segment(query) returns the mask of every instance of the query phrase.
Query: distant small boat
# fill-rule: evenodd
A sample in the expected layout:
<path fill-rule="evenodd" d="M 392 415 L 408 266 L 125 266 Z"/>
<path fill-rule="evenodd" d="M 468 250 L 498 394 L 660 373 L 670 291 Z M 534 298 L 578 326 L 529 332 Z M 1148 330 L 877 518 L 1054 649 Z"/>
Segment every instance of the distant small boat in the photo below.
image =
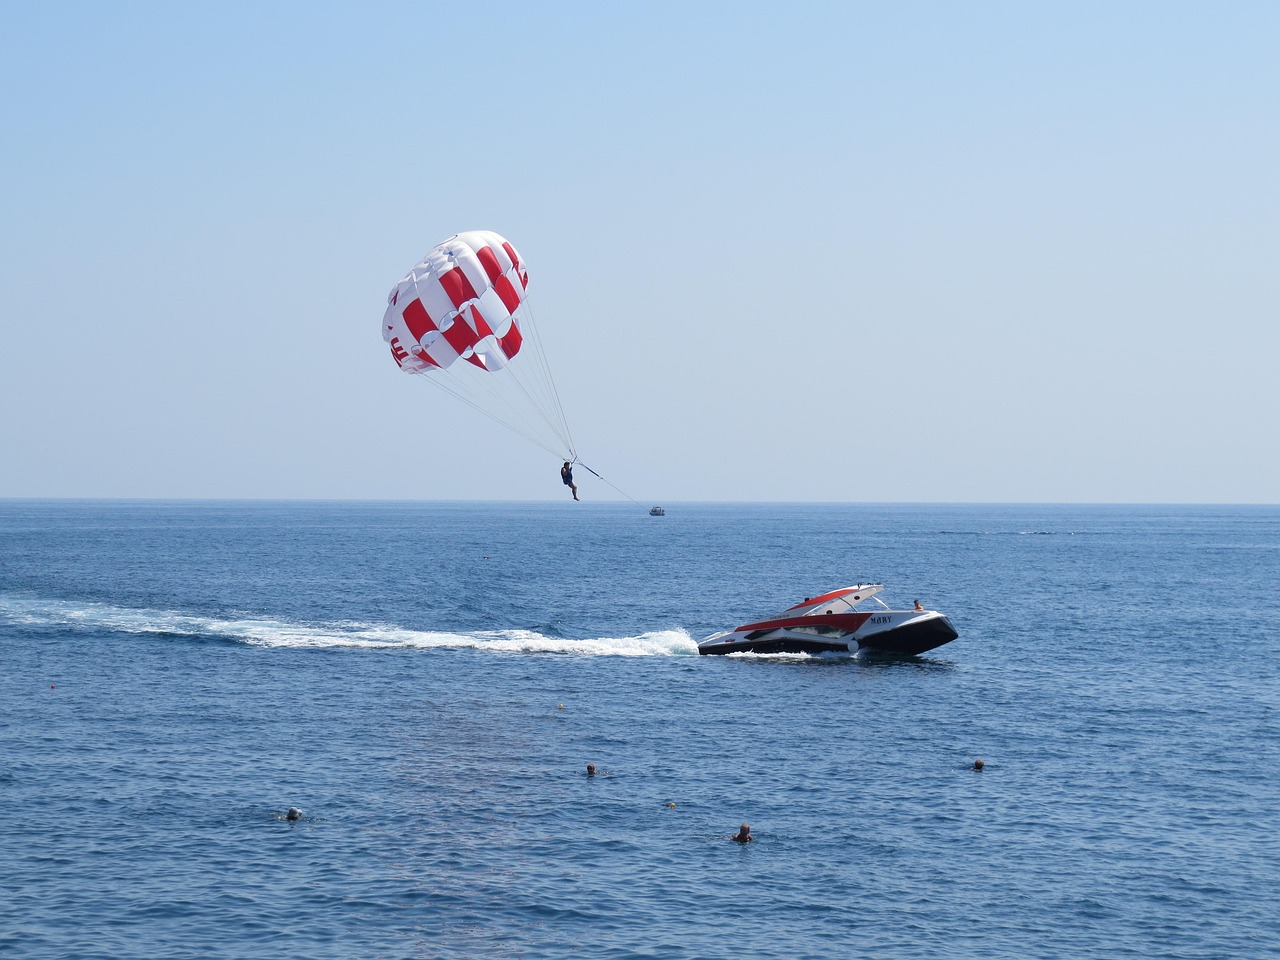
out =
<path fill-rule="evenodd" d="M 768 654 L 785 653 L 866 652 L 906 656 L 915 656 L 954 640 L 958 635 L 948 618 L 941 613 L 917 607 L 911 610 L 893 610 L 880 599 L 882 584 L 861 584 L 809 598 L 769 619 L 742 625 L 733 630 L 717 633 L 699 642 L 699 654 L 763 653 Z M 862 603 L 871 599 L 877 606 L 870 610 L 858 609 Z"/>
<path fill-rule="evenodd" d="M 652 516 L 665 516 L 665 509 L 660 506 L 653 506 L 648 513 Z"/>

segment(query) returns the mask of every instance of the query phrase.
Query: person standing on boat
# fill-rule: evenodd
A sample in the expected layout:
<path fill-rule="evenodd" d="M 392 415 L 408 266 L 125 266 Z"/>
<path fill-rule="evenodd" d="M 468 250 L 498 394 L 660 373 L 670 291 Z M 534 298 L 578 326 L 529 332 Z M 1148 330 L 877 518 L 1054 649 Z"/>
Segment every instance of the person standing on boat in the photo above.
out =
<path fill-rule="evenodd" d="M 578 501 L 579 499 L 576 485 L 573 478 L 572 465 L 569 461 L 565 461 L 561 470 L 562 483 L 571 489 L 574 501 Z"/>

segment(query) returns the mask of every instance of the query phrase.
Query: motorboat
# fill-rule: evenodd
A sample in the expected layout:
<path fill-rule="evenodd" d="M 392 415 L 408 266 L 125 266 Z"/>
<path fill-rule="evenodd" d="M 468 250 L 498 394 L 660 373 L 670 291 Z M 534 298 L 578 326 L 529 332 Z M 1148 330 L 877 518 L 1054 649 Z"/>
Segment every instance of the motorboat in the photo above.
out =
<path fill-rule="evenodd" d="M 883 584 L 859 584 L 808 598 L 773 617 L 742 625 L 732 630 L 713 634 L 698 644 L 699 654 L 761 653 L 766 654 L 812 654 L 832 652 L 875 653 L 902 656 L 915 656 L 956 639 L 958 635 L 949 619 L 941 613 L 922 608 L 917 601 L 915 609 L 895 610 L 882 600 Z"/>

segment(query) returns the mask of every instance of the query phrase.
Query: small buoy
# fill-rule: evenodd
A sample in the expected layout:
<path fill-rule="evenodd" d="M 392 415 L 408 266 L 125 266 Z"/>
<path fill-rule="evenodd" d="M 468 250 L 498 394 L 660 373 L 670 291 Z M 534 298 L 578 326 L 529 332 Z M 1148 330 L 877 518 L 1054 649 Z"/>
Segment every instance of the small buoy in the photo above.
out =
<path fill-rule="evenodd" d="M 56 685 L 52 684 L 50 685 L 50 689 L 56 689 Z"/>
<path fill-rule="evenodd" d="M 564 705 L 565 704 L 562 703 L 558 704 L 558 710 L 562 710 L 564 709 Z"/>

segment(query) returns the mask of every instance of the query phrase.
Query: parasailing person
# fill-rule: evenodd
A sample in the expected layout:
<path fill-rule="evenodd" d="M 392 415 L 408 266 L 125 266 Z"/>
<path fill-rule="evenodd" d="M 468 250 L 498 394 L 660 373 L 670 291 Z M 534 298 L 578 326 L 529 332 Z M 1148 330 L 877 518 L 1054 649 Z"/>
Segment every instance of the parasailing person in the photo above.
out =
<path fill-rule="evenodd" d="M 565 461 L 560 471 L 561 475 L 562 483 L 571 489 L 574 501 L 578 501 L 579 499 L 576 485 L 574 481 L 571 462 Z"/>
<path fill-rule="evenodd" d="M 388 293 L 381 333 L 398 368 L 436 386 L 457 401 L 530 441 L 563 463 L 561 477 L 576 501 L 580 499 L 571 469 L 578 463 L 605 483 L 610 483 L 579 460 L 552 371 L 528 303 L 529 272 L 523 259 L 510 242 L 497 233 L 482 230 L 459 233 L 434 246 Z M 406 420 L 406 425 L 428 422 L 438 429 L 465 425 L 454 410 L 433 406 Z M 420 443 L 420 438 L 407 427 L 402 438 L 407 449 Z"/>

